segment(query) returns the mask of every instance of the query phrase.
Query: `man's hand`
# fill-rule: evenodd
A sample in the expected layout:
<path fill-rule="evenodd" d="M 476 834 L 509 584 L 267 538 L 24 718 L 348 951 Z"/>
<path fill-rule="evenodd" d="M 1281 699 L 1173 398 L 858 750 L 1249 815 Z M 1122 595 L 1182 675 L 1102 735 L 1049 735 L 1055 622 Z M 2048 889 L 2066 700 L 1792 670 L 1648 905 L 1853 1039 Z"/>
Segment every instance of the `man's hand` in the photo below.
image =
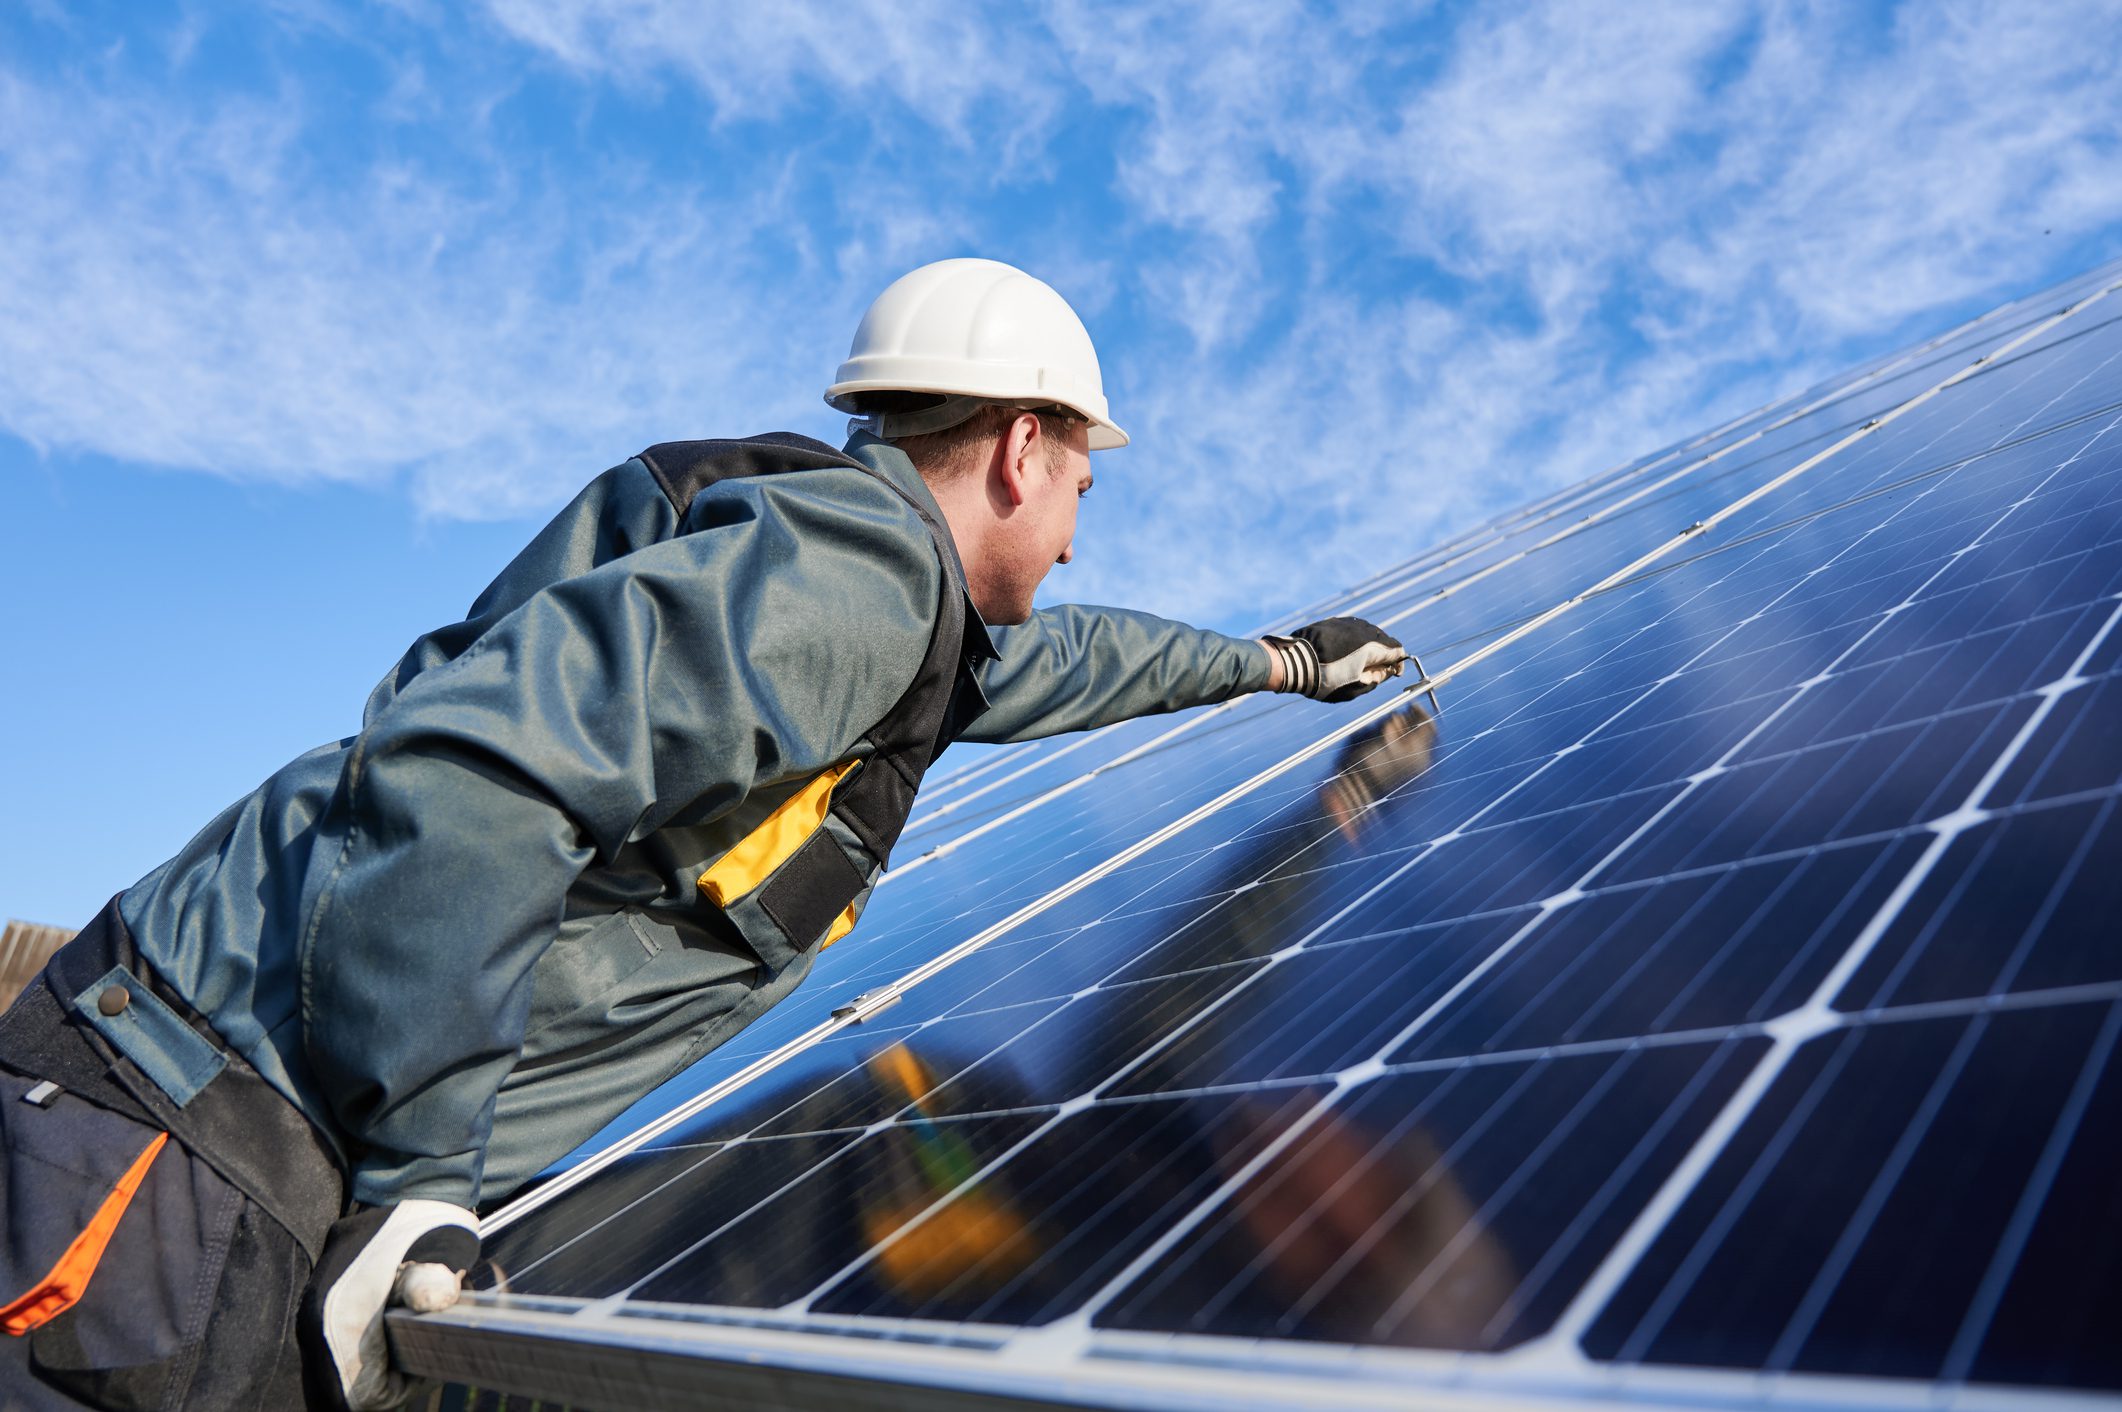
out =
<path fill-rule="evenodd" d="M 1358 618 L 1342 617 L 1320 621 L 1295 630 L 1288 637 L 1272 636 L 1261 639 L 1274 660 L 1269 689 L 1296 693 L 1331 702 L 1344 702 L 1366 693 L 1391 676 L 1398 676 L 1408 655 L 1397 640 L 1374 625 Z"/>
<path fill-rule="evenodd" d="M 312 1395 L 357 1412 L 396 1407 L 414 1390 L 415 1381 L 391 1369 L 383 1323 L 385 1308 L 396 1304 L 431 1313 L 455 1303 L 464 1272 L 476 1261 L 480 1242 L 477 1217 L 466 1209 L 440 1201 L 410 1200 L 391 1207 L 363 1209 L 335 1224 L 328 1236 L 303 1309 L 303 1332 L 311 1347 L 308 1360 L 317 1376 Z"/>

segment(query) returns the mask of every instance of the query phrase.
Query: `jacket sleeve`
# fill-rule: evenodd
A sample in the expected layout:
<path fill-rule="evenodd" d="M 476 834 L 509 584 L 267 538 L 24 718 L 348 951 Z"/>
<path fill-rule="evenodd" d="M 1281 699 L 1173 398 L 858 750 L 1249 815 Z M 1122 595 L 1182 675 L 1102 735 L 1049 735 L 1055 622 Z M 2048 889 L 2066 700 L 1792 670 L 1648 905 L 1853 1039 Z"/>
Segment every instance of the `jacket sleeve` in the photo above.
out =
<path fill-rule="evenodd" d="M 1138 612 L 1072 604 L 1036 612 L 1024 625 L 991 629 L 999 657 L 982 671 L 981 685 L 991 707 L 962 737 L 976 742 L 1003 743 L 1092 728 L 1127 719 L 1224 701 L 1265 687 L 1269 676 L 1268 656 L 1258 643 Z"/>
<path fill-rule="evenodd" d="M 703 822 L 734 806 L 755 784 L 823 770 L 888 710 L 910 683 L 930 634 L 942 575 L 928 537 L 907 507 L 868 475 L 809 475 L 802 491 L 748 481 L 716 491 L 717 522 L 535 591 L 458 657 L 418 675 L 365 726 L 325 820 L 316 854 L 324 873 L 306 921 L 301 950 L 304 1046 L 338 1120 L 354 1141 L 353 1197 L 373 1205 L 420 1197 L 474 1205 L 498 1088 L 522 1046 L 536 961 L 550 943 L 578 873 L 684 811 Z"/>

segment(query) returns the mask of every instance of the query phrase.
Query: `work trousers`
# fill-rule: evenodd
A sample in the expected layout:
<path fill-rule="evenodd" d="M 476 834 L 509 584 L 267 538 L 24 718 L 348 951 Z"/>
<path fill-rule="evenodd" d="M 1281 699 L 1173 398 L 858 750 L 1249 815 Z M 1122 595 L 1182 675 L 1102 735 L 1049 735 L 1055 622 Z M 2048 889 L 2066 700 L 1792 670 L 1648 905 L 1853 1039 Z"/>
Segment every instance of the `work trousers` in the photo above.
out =
<path fill-rule="evenodd" d="M 306 1118 L 225 1045 L 139 955 L 113 903 L 55 957 L 0 1020 L 0 1327 L 0 1412 L 66 1408 L 149 1409 L 296 1408 L 306 1401 L 296 1314 L 330 1226 L 344 1212 L 347 1184 L 338 1157 Z M 155 1060 L 153 1076 L 108 1042 L 87 1017 L 101 999 L 106 1017 L 136 1004 L 204 1039 L 184 1075 Z"/>

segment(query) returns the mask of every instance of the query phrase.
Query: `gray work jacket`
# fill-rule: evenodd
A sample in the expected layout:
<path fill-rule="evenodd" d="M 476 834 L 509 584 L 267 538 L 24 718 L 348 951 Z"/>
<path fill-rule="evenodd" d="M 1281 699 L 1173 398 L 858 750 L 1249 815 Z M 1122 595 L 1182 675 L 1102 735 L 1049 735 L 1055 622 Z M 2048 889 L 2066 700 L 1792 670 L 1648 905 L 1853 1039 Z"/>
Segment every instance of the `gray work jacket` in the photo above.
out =
<path fill-rule="evenodd" d="M 696 887 L 698 877 L 804 783 L 867 750 L 861 739 L 907 691 L 929 641 L 945 576 L 938 546 L 904 494 L 941 516 L 912 465 L 893 446 L 859 435 L 847 450 L 870 470 L 832 468 L 720 482 L 677 512 L 637 457 L 599 476 L 504 570 L 461 621 L 421 637 L 369 696 L 360 733 L 294 759 L 121 897 L 121 911 L 142 952 L 251 1064 L 341 1145 L 362 1203 L 427 1197 L 468 1206 L 502 1197 L 776 1002 L 808 972 L 810 952 L 771 966 L 732 940 Z M 1267 658 L 1255 643 L 1137 613 L 1069 605 L 990 632 L 995 655 L 978 673 L 989 707 L 960 738 L 1012 742 L 1225 699 L 1265 687 Z"/>

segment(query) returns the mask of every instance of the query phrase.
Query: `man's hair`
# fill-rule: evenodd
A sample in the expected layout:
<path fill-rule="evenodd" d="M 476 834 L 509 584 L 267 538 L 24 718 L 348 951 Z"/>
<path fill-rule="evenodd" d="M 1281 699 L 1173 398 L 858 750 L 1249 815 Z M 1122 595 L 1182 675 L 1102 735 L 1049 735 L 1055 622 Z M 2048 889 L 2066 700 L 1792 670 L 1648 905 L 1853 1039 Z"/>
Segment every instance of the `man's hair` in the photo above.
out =
<path fill-rule="evenodd" d="M 1057 406 L 1032 408 L 996 404 L 983 407 L 966 421 L 939 431 L 891 439 L 891 443 L 905 453 L 925 479 L 945 485 L 977 470 L 984 459 L 987 445 L 1027 410 L 1038 417 L 1046 444 L 1045 458 L 1049 474 L 1058 473 L 1063 463 L 1069 429 L 1086 420 L 1073 411 Z M 931 395 L 908 393 L 872 393 L 863 398 L 863 411 L 900 412 L 917 410 L 938 400 Z"/>

